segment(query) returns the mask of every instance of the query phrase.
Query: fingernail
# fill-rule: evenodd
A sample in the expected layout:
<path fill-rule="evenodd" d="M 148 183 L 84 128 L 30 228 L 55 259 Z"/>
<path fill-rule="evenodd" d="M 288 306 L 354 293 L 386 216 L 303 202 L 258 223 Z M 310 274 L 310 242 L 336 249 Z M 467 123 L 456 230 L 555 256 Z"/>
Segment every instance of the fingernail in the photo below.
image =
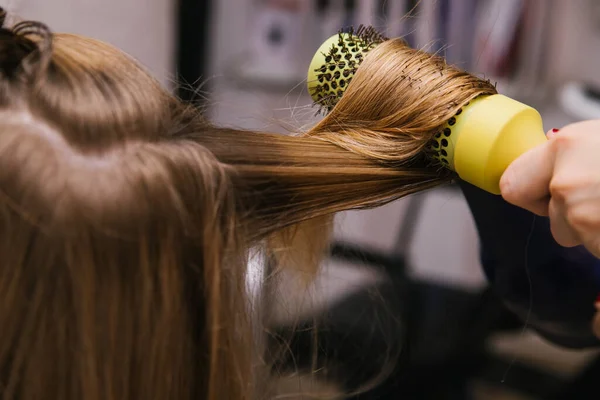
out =
<path fill-rule="evenodd" d="M 600 295 L 599 293 L 596 299 L 596 303 L 600 303 Z"/>
<path fill-rule="evenodd" d="M 555 133 L 559 132 L 559 129 L 558 128 L 554 128 L 553 127 L 552 132 Z"/>

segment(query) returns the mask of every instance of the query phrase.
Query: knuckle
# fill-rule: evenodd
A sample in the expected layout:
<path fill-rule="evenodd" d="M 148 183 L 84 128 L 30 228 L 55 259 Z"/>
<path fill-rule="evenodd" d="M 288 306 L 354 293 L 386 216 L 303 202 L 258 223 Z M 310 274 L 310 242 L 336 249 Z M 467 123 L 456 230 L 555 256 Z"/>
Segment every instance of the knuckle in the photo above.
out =
<path fill-rule="evenodd" d="M 580 231 L 589 226 L 591 222 L 589 213 L 588 213 L 580 207 L 568 207 L 566 211 L 565 217 L 568 224 L 576 231 Z"/>
<path fill-rule="evenodd" d="M 550 141 L 551 151 L 555 154 L 559 152 L 569 148 L 572 146 L 575 139 L 573 134 L 567 131 L 562 133 L 554 138 Z"/>
<path fill-rule="evenodd" d="M 565 203 L 568 198 L 570 194 L 574 189 L 574 184 L 573 180 L 563 175 L 555 175 L 551 180 L 549 185 L 549 189 L 550 195 L 552 199 L 561 203 Z"/>
<path fill-rule="evenodd" d="M 507 171 L 502 177 L 500 181 L 500 190 L 502 195 L 505 200 L 511 203 L 515 201 L 517 198 L 514 187 L 513 176 L 512 171 Z"/>
<path fill-rule="evenodd" d="M 597 237 L 597 236 L 592 239 L 584 242 L 585 247 L 587 248 L 589 252 L 593 254 L 596 257 L 600 258 L 600 237 Z"/>
<path fill-rule="evenodd" d="M 549 193 L 553 200 L 560 202 L 563 206 L 569 203 L 573 199 L 579 197 L 582 193 L 587 191 L 596 184 L 597 179 L 593 174 L 585 173 L 578 173 L 559 168 L 551 179 L 549 185 Z"/>

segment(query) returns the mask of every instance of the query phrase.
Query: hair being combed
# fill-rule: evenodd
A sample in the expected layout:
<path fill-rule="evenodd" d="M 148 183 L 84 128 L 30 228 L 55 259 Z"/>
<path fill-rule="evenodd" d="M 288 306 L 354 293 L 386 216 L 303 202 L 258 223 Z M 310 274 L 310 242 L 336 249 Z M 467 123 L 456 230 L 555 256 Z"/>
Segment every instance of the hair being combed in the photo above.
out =
<path fill-rule="evenodd" d="M 393 40 L 380 45 L 368 55 L 342 100 L 324 120 L 305 135 L 287 136 L 214 127 L 202 118 L 200 111 L 171 96 L 131 58 L 103 42 L 75 35 L 53 34 L 40 23 L 22 22 L 13 27 L 0 29 L 0 356 L 0 399 L 39 399 L 255 399 L 264 395 L 260 380 L 261 371 L 253 340 L 245 288 L 247 249 L 262 244 L 283 264 L 296 260 L 294 266 L 315 265 L 327 245 L 327 231 L 320 226 L 337 211 L 373 207 L 448 181 L 453 175 L 429 162 L 423 150 L 433 135 L 463 103 L 478 95 L 494 93 L 492 85 L 445 65 L 440 58 L 409 49 L 402 41 Z M 299 258 L 284 255 L 296 252 Z"/>
<path fill-rule="evenodd" d="M 316 137 L 339 146 L 391 169 L 407 169 L 412 172 L 421 171 L 431 175 L 433 179 L 450 175 L 444 171 L 432 168 L 431 161 L 427 156 L 427 148 L 436 133 L 466 104 L 478 96 L 496 94 L 494 85 L 446 63 L 443 57 L 410 48 L 402 38 L 385 40 L 367 54 L 344 93 L 330 114 L 307 134 L 312 137 Z"/>

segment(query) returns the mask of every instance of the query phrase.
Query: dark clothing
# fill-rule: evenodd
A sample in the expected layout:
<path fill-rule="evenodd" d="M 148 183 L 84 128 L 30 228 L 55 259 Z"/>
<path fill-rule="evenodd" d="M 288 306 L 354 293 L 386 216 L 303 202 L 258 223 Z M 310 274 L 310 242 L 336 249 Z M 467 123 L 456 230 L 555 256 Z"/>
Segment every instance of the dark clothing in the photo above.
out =
<path fill-rule="evenodd" d="M 524 321 L 528 319 L 528 326 L 550 341 L 558 345 L 574 348 L 598 346 L 600 342 L 592 333 L 591 324 L 595 311 L 594 303 L 600 291 L 600 261 L 583 247 L 565 248 L 558 245 L 552 237 L 548 218 L 536 217 L 531 213 L 505 202 L 500 196 L 492 195 L 464 182 L 459 182 L 474 217 L 480 237 L 482 264 L 489 282 L 510 308 Z"/>

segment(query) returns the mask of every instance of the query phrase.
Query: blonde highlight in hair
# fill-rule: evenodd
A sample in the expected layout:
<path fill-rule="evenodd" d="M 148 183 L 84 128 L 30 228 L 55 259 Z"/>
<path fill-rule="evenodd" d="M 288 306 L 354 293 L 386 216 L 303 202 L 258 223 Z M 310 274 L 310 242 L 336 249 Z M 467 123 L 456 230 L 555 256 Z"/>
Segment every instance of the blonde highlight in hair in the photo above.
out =
<path fill-rule="evenodd" d="M 134 60 L 106 43 L 76 35 L 51 33 L 42 23 L 23 22 L 10 29 L 0 28 L 0 307 L 0 399 L 224 399 L 239 400 L 266 397 L 264 356 L 255 345 L 245 285 L 248 248 L 259 246 L 280 265 L 312 275 L 327 247 L 332 215 L 342 210 L 374 207 L 452 180 L 453 174 L 429 161 L 424 147 L 458 108 L 478 95 L 495 93 L 493 85 L 446 65 L 441 58 L 410 49 L 402 40 L 385 41 L 369 54 L 334 111 L 307 133 L 291 136 L 214 127 L 203 119 L 199 110 L 171 96 Z"/>

